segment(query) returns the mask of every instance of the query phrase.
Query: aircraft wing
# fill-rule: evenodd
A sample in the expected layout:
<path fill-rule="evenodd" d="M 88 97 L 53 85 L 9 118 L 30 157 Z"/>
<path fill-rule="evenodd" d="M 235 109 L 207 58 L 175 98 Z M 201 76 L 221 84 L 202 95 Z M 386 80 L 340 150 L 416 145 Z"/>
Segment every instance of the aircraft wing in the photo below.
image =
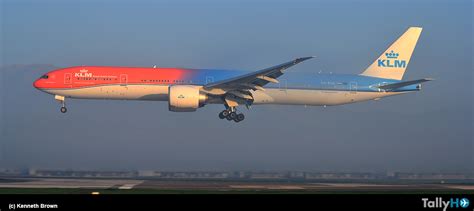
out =
<path fill-rule="evenodd" d="M 395 83 L 384 85 L 378 86 L 378 88 L 386 90 L 392 90 L 403 87 L 411 85 L 425 82 L 434 80 L 430 78 L 424 78 L 426 79 L 421 79 L 409 81 L 407 81 Z"/>
<path fill-rule="evenodd" d="M 263 90 L 263 86 L 271 82 L 274 83 L 278 83 L 277 78 L 284 74 L 284 70 L 306 60 L 310 59 L 315 57 L 301 57 L 288 62 L 268 68 L 257 71 L 232 78 L 211 83 L 203 87 L 206 89 L 217 88 L 221 88 L 225 90 L 250 90 L 248 89 L 257 90 Z"/>

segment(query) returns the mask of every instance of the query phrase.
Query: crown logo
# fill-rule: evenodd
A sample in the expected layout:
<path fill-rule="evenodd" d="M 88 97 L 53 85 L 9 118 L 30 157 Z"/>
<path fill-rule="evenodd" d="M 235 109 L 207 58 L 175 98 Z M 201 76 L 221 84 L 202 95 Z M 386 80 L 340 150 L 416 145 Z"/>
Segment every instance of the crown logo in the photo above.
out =
<path fill-rule="evenodd" d="M 89 71 L 86 69 L 81 69 L 80 71 L 81 73 L 85 73 Z"/>
<path fill-rule="evenodd" d="M 393 49 L 390 53 L 385 53 L 386 57 L 392 59 L 393 58 L 394 59 L 398 58 L 399 54 L 400 53 L 394 53 Z"/>

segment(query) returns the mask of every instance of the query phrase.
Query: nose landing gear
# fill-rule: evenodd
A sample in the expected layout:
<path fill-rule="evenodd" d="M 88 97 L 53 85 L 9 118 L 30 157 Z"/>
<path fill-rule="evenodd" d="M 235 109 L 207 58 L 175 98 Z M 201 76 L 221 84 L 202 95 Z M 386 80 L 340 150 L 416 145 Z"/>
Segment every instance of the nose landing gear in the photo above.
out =
<path fill-rule="evenodd" d="M 60 102 L 62 106 L 61 107 L 60 109 L 61 113 L 66 113 L 67 111 L 67 109 L 65 105 L 65 97 L 63 96 L 55 95 L 55 99 Z"/>

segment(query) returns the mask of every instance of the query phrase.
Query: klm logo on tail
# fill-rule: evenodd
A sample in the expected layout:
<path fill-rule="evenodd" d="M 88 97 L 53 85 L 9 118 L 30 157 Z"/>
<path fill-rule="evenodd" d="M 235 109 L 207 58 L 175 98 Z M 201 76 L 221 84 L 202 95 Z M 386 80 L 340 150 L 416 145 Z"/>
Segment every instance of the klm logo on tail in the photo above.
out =
<path fill-rule="evenodd" d="M 361 75 L 382 78 L 398 80 L 402 79 L 408 65 L 411 57 L 414 50 L 419 37 L 421 33 L 422 29 L 421 27 L 411 27 L 402 35 L 375 60 Z"/>
<path fill-rule="evenodd" d="M 378 67 L 382 67 L 399 68 L 405 68 L 406 66 L 406 61 L 404 60 L 399 60 L 397 59 L 399 55 L 398 53 L 394 53 L 393 49 L 390 53 L 385 53 L 386 59 L 378 59 Z"/>

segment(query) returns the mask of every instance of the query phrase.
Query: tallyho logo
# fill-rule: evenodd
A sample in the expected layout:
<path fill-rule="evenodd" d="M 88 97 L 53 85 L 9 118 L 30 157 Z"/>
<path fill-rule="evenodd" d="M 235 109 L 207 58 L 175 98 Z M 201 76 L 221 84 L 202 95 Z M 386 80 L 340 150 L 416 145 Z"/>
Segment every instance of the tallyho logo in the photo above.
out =
<path fill-rule="evenodd" d="M 428 199 L 430 198 L 422 198 L 423 206 L 425 208 L 441 208 L 445 211 L 446 211 L 448 207 L 451 208 L 468 208 L 470 204 L 469 200 L 466 198 L 452 198 L 451 197 L 449 201 L 444 201 L 441 197 L 437 197 L 433 200 Z"/>
<path fill-rule="evenodd" d="M 388 53 L 385 53 L 386 59 L 378 59 L 378 66 L 381 67 L 388 67 L 393 68 L 391 67 L 398 68 L 405 68 L 406 66 L 406 61 L 404 60 L 398 60 L 399 53 L 395 53 L 393 50 Z"/>

